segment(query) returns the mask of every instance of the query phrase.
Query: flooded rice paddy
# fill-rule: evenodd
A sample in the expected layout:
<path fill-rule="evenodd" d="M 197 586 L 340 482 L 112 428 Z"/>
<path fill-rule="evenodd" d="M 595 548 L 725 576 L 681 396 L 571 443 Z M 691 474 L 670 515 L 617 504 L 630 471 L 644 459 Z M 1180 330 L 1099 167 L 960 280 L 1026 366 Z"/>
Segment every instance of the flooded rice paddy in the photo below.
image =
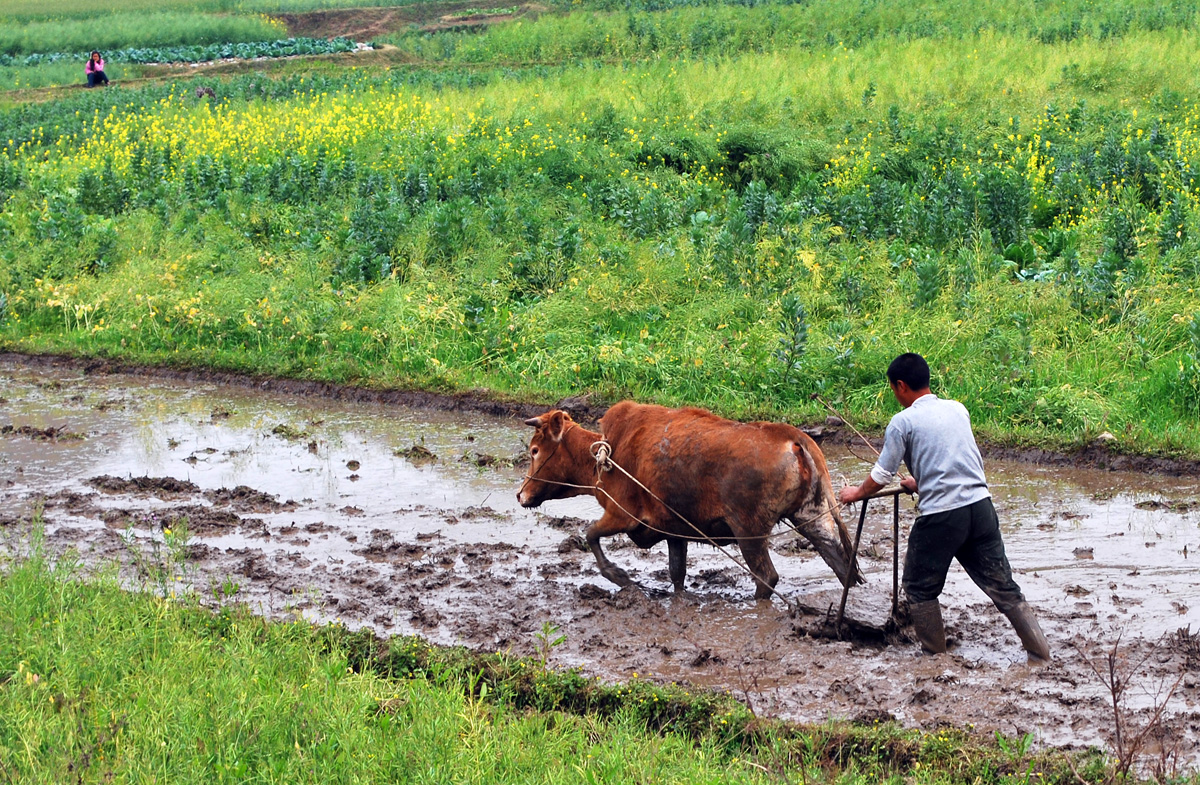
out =
<path fill-rule="evenodd" d="M 600 576 L 579 535 L 600 510 L 590 497 L 548 503 L 538 511 L 523 510 L 516 502 L 528 429 L 516 418 L 350 402 L 207 383 L 26 367 L 18 362 L 0 362 L 0 546 L 12 553 L 26 547 L 32 510 L 43 504 L 47 545 L 57 552 L 76 551 L 86 566 L 119 563 L 131 584 L 138 582 L 134 567 L 169 528 L 186 525 L 190 537 L 185 582 L 207 595 L 216 585 L 237 586 L 236 598 L 275 618 L 298 614 L 479 649 L 532 653 L 543 623 L 557 624 L 567 636 L 550 661 L 611 680 L 647 678 L 731 691 L 761 713 L 808 721 L 885 717 L 925 727 L 949 724 L 1008 734 L 1032 733 L 1041 745 L 1103 744 L 1113 723 L 1106 691 L 1085 663 L 1117 642 L 1136 676 L 1126 707 L 1137 719 L 1178 680 L 1161 743 L 1194 764 L 1200 754 L 1200 479 L 988 460 L 987 467 L 1015 576 L 1039 614 L 1056 658 L 1048 667 L 1030 666 L 1008 624 L 956 564 L 942 599 L 949 632 L 958 643 L 946 657 L 925 657 L 903 634 L 863 635 L 889 615 L 892 579 L 891 502 L 873 501 L 859 555 L 869 583 L 852 591 L 848 613 L 859 626 L 851 641 L 831 639 L 821 614 L 794 616 L 782 601 L 754 602 L 752 581 L 710 547 L 690 549 L 687 593 L 671 593 L 665 544 L 643 552 L 622 537 L 608 542 L 609 553 L 642 587 L 619 591 Z M 784 529 L 772 546 L 782 592 L 809 609 L 836 607 L 841 586 L 815 553 Z M 825 448 L 835 477 L 859 480 L 870 466 L 842 447 Z M 901 546 L 915 513 L 907 499 L 901 503 Z"/>

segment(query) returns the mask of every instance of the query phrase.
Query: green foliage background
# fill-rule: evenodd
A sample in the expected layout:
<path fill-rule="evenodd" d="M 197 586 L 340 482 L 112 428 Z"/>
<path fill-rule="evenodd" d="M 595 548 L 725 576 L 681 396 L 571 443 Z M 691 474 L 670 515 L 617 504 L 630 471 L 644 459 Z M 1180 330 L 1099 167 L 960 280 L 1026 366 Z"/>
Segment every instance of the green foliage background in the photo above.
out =
<path fill-rule="evenodd" d="M 1200 266 L 1194 159 L 1200 145 L 1193 4 L 1064 4 L 811 4 L 590 6 L 468 34 L 405 34 L 392 39 L 417 66 L 363 72 L 327 65 L 281 78 L 239 77 L 10 107 L 0 114 L 1 253 L 6 345 L 375 384 L 490 391 L 546 401 L 581 393 L 708 406 L 729 415 L 820 419 L 825 412 L 810 396 L 820 393 L 861 425 L 880 427 L 894 410 L 882 374 L 893 355 L 913 349 L 930 357 L 938 391 L 964 401 L 989 440 L 1071 448 L 1111 431 L 1120 450 L 1198 455 Z M 418 102 L 429 108 L 406 127 L 381 121 Z M 228 147 L 242 123 L 257 128 L 254 146 Z M 209 134 L 166 143 L 165 129 L 195 127 Z M 197 83 L 215 87 L 217 104 L 191 96 Z M 356 123 L 327 131 L 343 115 Z"/>

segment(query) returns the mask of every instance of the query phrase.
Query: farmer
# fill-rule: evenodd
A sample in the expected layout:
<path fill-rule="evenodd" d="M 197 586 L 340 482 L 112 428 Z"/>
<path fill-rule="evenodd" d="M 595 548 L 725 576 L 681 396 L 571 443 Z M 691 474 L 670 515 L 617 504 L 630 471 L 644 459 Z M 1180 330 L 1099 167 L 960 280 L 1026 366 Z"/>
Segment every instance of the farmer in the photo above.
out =
<path fill-rule="evenodd" d="M 952 558 L 956 558 L 969 575 L 1013 625 L 1031 661 L 1047 661 L 1050 655 L 1047 641 L 1033 613 L 1013 579 L 967 409 L 957 401 L 941 399 L 930 392 L 930 371 L 926 360 L 916 353 L 905 353 L 896 358 L 886 371 L 892 391 L 903 410 L 892 418 L 886 430 L 884 448 L 869 476 L 858 487 L 843 487 L 839 498 L 843 505 L 866 499 L 892 481 L 903 459 L 912 475 L 900 481 L 904 490 L 919 492 L 919 514 L 910 532 L 902 582 L 916 635 L 925 650 L 934 654 L 946 652 L 947 647 L 939 600 Z"/>
<path fill-rule="evenodd" d="M 109 81 L 104 71 L 105 63 L 98 51 L 92 51 L 85 66 L 85 72 L 87 80 L 87 86 L 91 88 L 101 84 L 107 86 Z"/>

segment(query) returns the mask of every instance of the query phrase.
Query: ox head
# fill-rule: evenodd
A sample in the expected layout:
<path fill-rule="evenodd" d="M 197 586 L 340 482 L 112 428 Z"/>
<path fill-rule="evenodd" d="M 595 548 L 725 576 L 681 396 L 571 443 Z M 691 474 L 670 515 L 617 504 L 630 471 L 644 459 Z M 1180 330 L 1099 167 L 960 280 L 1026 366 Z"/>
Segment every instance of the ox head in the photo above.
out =
<path fill-rule="evenodd" d="M 850 575 L 854 559 L 854 547 L 848 530 L 839 512 L 839 505 L 832 489 L 832 483 L 824 457 L 816 445 L 812 444 L 808 450 L 802 445 L 797 446 L 808 466 L 812 483 L 812 494 L 805 509 L 800 511 L 792 520 L 799 532 L 811 542 L 822 558 L 833 570 L 844 587 L 849 577 L 851 583 L 864 583 L 865 579 L 857 568 Z"/>
<path fill-rule="evenodd" d="M 802 513 L 794 519 L 797 530 L 811 542 L 822 558 L 836 574 L 840 582 L 845 586 L 853 561 L 853 544 L 845 525 L 837 511 L 834 501 L 830 500 L 819 507 L 810 507 L 806 514 Z M 855 584 L 866 582 L 860 571 L 856 570 L 851 580 Z"/>
<path fill-rule="evenodd" d="M 589 469 L 594 470 L 594 463 L 589 453 L 583 456 L 575 455 L 567 443 L 567 436 L 577 425 L 567 413 L 561 410 L 554 410 L 537 417 L 528 419 L 524 422 L 535 429 L 529 445 L 531 463 L 528 473 L 517 495 L 519 503 L 525 507 L 536 507 L 546 500 L 565 498 L 585 494 L 588 490 L 571 486 L 587 484 L 591 478 L 584 473 Z"/>

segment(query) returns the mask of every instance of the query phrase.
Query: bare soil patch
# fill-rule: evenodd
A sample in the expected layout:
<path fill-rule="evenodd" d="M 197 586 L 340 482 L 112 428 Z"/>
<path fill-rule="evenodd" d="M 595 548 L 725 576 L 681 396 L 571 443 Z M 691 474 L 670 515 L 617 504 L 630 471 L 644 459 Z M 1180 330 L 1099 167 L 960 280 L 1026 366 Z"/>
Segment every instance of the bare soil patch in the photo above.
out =
<path fill-rule="evenodd" d="M 291 13 L 272 14 L 286 23 L 291 36 L 332 38 L 345 37 L 358 41 L 365 41 L 409 28 L 416 28 L 429 32 L 461 28 L 482 27 L 540 11 L 541 7 L 526 4 L 520 5 L 516 11 L 503 14 L 486 14 L 489 9 L 505 9 L 514 7 L 513 3 L 502 0 L 462 0 L 458 2 L 423 2 L 388 8 L 350 8 Z"/>

